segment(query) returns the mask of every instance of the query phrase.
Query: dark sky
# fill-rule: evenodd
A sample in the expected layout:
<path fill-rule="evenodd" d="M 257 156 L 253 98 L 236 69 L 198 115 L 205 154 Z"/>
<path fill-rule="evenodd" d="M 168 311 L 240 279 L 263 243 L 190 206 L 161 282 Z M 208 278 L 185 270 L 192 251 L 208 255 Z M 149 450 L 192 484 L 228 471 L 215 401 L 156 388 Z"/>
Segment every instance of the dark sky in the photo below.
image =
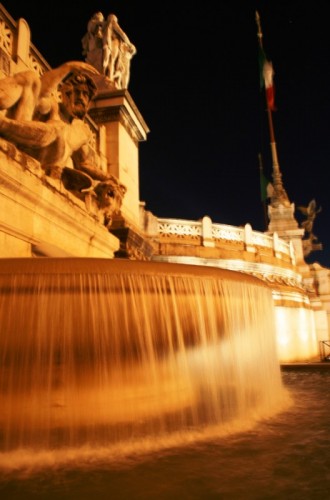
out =
<path fill-rule="evenodd" d="M 2 3 L 15 20 L 22 17 L 28 22 L 32 33 L 32 41 L 53 68 L 69 60 L 82 60 L 81 43 L 89 19 L 97 11 L 116 14 L 123 29 L 138 49 L 132 61 L 129 91 L 150 129 L 147 141 L 140 144 L 140 199 L 146 202 L 146 208 L 159 217 L 179 218 L 196 220 L 208 214 L 214 222 L 235 225 L 250 223 L 255 230 L 265 230 L 260 191 L 258 153 L 262 154 L 265 173 L 270 177 L 271 161 L 264 95 L 259 86 L 258 46 L 255 10 L 259 11 L 262 23 L 264 48 L 275 69 L 276 110 L 273 115 L 278 155 L 284 186 L 292 203 L 305 206 L 314 198 L 322 210 L 315 221 L 314 230 L 325 250 L 312 253 L 309 259 L 330 267 L 330 208 L 329 185 L 330 153 L 329 127 L 330 119 L 330 39 L 328 1 L 281 0 L 169 1 L 130 1 L 50 2 L 8 0 Z M 297 209 L 296 216 L 300 223 L 304 218 Z"/>

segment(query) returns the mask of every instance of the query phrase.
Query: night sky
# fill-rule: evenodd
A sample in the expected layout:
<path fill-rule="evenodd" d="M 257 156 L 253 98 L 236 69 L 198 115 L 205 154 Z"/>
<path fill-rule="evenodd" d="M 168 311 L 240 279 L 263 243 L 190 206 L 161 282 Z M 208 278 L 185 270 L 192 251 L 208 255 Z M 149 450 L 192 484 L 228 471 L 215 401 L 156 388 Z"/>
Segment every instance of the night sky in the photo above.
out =
<path fill-rule="evenodd" d="M 146 208 L 159 217 L 197 220 L 207 214 L 215 222 L 239 226 L 249 222 L 255 230 L 265 231 L 263 208 L 260 193 L 258 154 L 261 152 L 265 174 L 271 176 L 271 161 L 265 99 L 259 83 L 258 44 L 255 11 L 259 11 L 263 32 L 264 49 L 274 68 L 276 110 L 273 116 L 279 163 L 288 197 L 297 206 L 306 206 L 313 198 L 322 210 L 317 217 L 313 231 L 323 245 L 323 251 L 313 252 L 307 260 L 330 267 L 330 204 L 329 187 L 330 151 L 329 128 L 330 116 L 330 33 L 327 1 L 281 0 L 171 1 L 93 1 L 80 3 L 64 1 L 49 2 L 8 0 L 1 2 L 15 20 L 23 17 L 31 27 L 32 41 L 51 66 L 55 67 L 69 60 L 83 60 L 81 42 L 89 19 L 97 11 L 116 14 L 121 26 L 138 50 L 132 61 L 129 91 L 150 130 L 147 141 L 140 144 L 140 199 L 146 202 Z M 300 223 L 304 218 L 297 208 L 296 217 Z"/>

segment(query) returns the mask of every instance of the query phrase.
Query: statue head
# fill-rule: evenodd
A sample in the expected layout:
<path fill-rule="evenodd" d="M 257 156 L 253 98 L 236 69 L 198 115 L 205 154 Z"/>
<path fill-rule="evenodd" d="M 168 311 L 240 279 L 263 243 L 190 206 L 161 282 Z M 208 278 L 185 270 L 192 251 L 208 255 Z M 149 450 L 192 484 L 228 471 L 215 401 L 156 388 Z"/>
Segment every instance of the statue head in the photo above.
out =
<path fill-rule="evenodd" d="M 104 17 L 102 12 L 98 11 L 99 12 L 96 12 L 93 16 L 91 20 L 97 22 L 102 22 L 104 21 Z"/>
<path fill-rule="evenodd" d="M 104 219 L 104 223 L 108 228 L 111 224 L 113 214 L 119 213 L 122 203 L 123 198 L 126 192 L 126 187 L 122 184 L 114 177 L 110 176 L 108 180 L 104 181 L 98 183 L 94 190 L 97 200 L 97 204 L 99 208 L 103 214 Z"/>
<path fill-rule="evenodd" d="M 75 118 L 83 119 L 87 112 L 91 99 L 95 96 L 97 89 L 95 84 L 91 77 L 80 71 L 72 71 L 64 78 L 60 86 L 61 97 L 62 97 L 61 109 L 67 117 L 72 119 Z"/>
<path fill-rule="evenodd" d="M 91 20 L 88 25 L 88 29 L 92 34 L 98 38 L 102 38 L 102 32 L 104 21 L 104 17 L 101 11 L 95 13 L 91 19 Z"/>
<path fill-rule="evenodd" d="M 108 24 L 110 22 L 116 22 L 116 23 L 118 22 L 118 18 L 115 14 L 111 13 L 107 16 L 107 20 Z"/>

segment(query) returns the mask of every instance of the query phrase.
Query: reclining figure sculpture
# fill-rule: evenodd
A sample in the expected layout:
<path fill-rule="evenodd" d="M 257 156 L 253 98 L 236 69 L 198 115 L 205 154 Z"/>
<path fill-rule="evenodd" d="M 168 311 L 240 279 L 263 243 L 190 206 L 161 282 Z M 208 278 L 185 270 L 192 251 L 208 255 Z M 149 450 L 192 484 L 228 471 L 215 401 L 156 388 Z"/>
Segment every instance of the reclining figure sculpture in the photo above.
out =
<path fill-rule="evenodd" d="M 53 178 L 61 179 L 65 188 L 82 198 L 93 196 L 98 207 L 103 213 L 106 227 L 110 226 L 112 213 L 119 211 L 126 189 L 114 176 L 104 173 L 99 166 L 97 155 L 91 146 L 93 134 L 85 119 L 91 101 L 97 90 L 91 75 L 99 74 L 96 69 L 84 62 L 71 61 L 45 73 L 40 77 L 36 72 L 28 70 L 0 80 L 0 136 L 13 144 L 19 149 L 39 161 L 44 173 Z"/>

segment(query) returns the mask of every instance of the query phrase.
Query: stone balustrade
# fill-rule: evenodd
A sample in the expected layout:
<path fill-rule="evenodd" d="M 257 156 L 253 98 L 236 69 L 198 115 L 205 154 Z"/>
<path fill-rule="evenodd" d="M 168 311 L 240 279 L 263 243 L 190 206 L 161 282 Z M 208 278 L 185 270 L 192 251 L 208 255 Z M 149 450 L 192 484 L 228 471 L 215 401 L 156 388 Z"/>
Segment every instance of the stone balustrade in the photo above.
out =
<path fill-rule="evenodd" d="M 29 26 L 25 20 L 21 18 L 16 22 L 6 10 L 2 4 L 0 4 L 0 77 L 8 76 L 19 71 L 23 71 L 27 69 L 31 69 L 42 75 L 45 71 L 50 69 L 49 65 L 37 49 L 31 42 L 31 35 Z"/>
<path fill-rule="evenodd" d="M 256 231 L 253 231 L 251 225 L 247 224 L 243 227 L 232 226 L 224 224 L 213 223 L 209 216 L 205 216 L 201 220 L 195 221 L 180 219 L 171 219 L 157 218 L 158 228 L 158 232 L 156 239 L 161 242 L 167 241 L 173 243 L 185 243 L 204 247 L 215 248 L 220 245 L 236 245 L 246 252 L 255 253 L 262 251 L 262 250 L 271 252 L 275 257 L 288 261 L 295 266 L 295 256 L 292 244 L 280 239 L 276 233 L 270 235 Z"/>

